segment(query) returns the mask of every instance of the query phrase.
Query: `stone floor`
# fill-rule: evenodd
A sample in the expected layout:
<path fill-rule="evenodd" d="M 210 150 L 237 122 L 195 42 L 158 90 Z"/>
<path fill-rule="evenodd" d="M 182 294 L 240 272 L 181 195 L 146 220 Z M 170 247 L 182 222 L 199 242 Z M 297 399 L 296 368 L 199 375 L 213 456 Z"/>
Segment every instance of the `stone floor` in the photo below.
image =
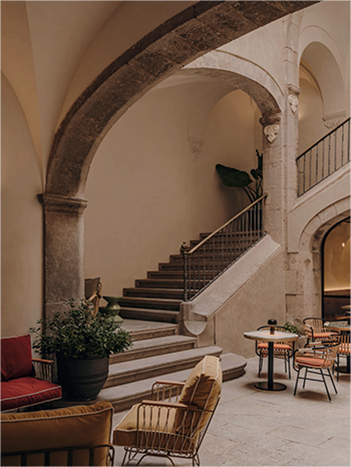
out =
<path fill-rule="evenodd" d="M 293 370 L 292 381 L 287 379 L 282 361 L 275 359 L 275 380 L 286 383 L 288 387 L 284 392 L 266 392 L 255 389 L 252 384 L 257 381 L 257 357 L 248 360 L 246 372 L 242 377 L 224 383 L 221 401 L 200 450 L 201 466 L 350 466 L 350 376 L 341 374 L 337 384 L 338 394 L 331 392 L 332 402 L 329 402 L 322 383 L 308 381 L 305 389 L 299 389 L 295 398 L 293 392 L 296 374 Z M 147 457 L 139 464 L 146 466 L 171 466 L 169 460 Z M 115 465 L 121 465 L 123 448 L 116 447 Z M 184 467 L 192 465 L 188 460 L 175 459 L 176 465 Z M 114 414 L 114 426 L 122 417 L 125 412 Z M 267 376 L 263 371 L 261 380 Z"/>

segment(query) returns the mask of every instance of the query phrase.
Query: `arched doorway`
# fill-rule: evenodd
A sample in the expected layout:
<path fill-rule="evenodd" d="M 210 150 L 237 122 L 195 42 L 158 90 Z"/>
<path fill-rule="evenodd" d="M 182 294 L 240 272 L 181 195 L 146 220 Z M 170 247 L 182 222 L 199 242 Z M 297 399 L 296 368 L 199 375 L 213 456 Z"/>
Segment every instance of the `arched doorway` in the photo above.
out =
<path fill-rule="evenodd" d="M 335 225 L 329 230 L 324 238 L 321 249 L 322 257 L 322 315 L 325 320 L 332 320 L 345 316 L 346 312 L 350 312 L 350 217 Z"/>

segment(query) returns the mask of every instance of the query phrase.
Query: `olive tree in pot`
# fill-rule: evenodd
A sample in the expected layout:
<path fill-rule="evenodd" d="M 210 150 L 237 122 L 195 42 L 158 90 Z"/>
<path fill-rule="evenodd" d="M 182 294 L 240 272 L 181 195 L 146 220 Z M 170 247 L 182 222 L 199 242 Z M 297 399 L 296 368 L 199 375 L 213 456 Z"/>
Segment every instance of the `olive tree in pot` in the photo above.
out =
<path fill-rule="evenodd" d="M 95 398 L 103 387 L 108 375 L 109 355 L 122 352 L 132 345 L 132 340 L 130 334 L 119 327 L 112 317 L 104 316 L 98 312 L 94 315 L 92 303 L 82 299 L 78 305 L 73 300 L 69 300 L 69 309 L 63 313 L 57 312 L 48 320 L 41 319 L 36 323 L 44 326 L 45 332 L 41 333 L 41 327 L 31 328 L 30 332 L 36 335 L 32 347 L 43 355 L 56 355 L 58 380 L 68 398 L 72 400 L 90 400 Z"/>

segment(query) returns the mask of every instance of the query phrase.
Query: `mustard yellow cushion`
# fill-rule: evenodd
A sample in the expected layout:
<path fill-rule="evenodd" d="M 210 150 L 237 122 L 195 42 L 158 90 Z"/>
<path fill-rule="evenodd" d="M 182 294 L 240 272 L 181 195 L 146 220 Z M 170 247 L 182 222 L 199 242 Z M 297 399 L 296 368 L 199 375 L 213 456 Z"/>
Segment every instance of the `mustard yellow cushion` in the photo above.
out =
<path fill-rule="evenodd" d="M 1 414 L 1 430 L 2 452 L 7 453 L 17 451 L 23 451 L 78 446 L 89 446 L 105 444 L 109 444 L 112 425 L 113 408 L 109 401 L 103 401 L 90 406 L 78 406 L 54 410 L 22 413 L 11 413 Z M 107 448 L 96 450 L 94 466 L 106 466 Z M 88 465 L 88 451 L 74 453 L 73 465 Z M 52 455 L 53 460 L 52 465 L 67 465 L 67 453 L 56 453 Z M 44 465 L 44 455 L 32 455 L 28 465 Z M 20 458 L 16 455 L 16 459 L 13 457 L 3 458 L 2 465 L 20 465 Z"/>
<path fill-rule="evenodd" d="M 189 375 L 182 390 L 179 400 L 180 403 L 196 406 L 198 408 L 207 411 L 196 418 L 183 410 L 179 409 L 176 414 L 175 419 L 175 426 L 177 430 L 190 427 L 190 422 L 192 430 L 198 422 L 196 429 L 199 433 L 205 426 L 210 416 L 210 412 L 214 409 L 220 393 L 222 385 L 222 373 L 219 358 L 214 356 L 205 356 L 194 368 Z"/>

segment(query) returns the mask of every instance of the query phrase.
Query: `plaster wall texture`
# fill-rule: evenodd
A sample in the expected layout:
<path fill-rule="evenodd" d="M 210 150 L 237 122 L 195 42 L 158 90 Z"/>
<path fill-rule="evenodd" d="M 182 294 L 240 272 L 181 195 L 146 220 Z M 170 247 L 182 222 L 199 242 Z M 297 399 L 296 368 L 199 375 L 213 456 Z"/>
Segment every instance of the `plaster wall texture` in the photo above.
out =
<path fill-rule="evenodd" d="M 8 157 L 2 157 L 1 166 L 1 222 L 2 226 L 1 245 L 1 293 L 1 336 L 9 336 L 27 333 L 29 327 L 35 325 L 37 319 L 41 318 L 43 290 L 43 272 L 42 257 L 43 245 L 42 222 L 42 210 L 36 198 L 37 193 L 41 192 L 41 174 L 38 165 L 35 151 L 23 112 L 14 92 L 6 78 L 2 76 L 1 96 L 2 108 L 1 118 L 2 122 L 1 153 Z"/>
<path fill-rule="evenodd" d="M 285 256 L 282 250 L 278 250 L 261 268 L 257 273 L 252 275 L 250 279 L 237 291 L 235 295 L 228 300 L 218 312 L 215 318 L 215 332 L 216 338 L 215 342 L 223 348 L 224 352 L 234 352 L 247 358 L 255 355 L 253 342 L 248 340 L 243 337 L 244 331 L 251 331 L 256 329 L 260 326 L 267 324 L 268 319 L 276 319 L 279 325 L 283 325 L 286 321 L 285 308 L 285 273 L 284 268 Z"/>
<path fill-rule="evenodd" d="M 178 252 L 182 242 L 197 238 L 200 232 L 213 231 L 229 219 L 247 204 L 246 196 L 240 190 L 227 188 L 222 185 L 214 166 L 218 162 L 247 170 L 256 167 L 255 144 L 261 132 L 256 123 L 257 107 L 243 91 L 234 91 L 219 101 L 212 111 L 208 110 L 204 141 L 199 154 L 192 154 L 187 139 L 190 120 L 199 98 L 206 93 L 207 86 L 185 85 L 172 87 L 163 87 L 145 96 L 128 111 L 111 130 L 102 143 L 93 162 L 86 189 L 86 196 L 89 201 L 85 214 L 85 277 L 101 276 L 105 294 L 119 294 L 123 287 L 132 286 L 135 279 L 145 277 L 147 270 L 157 269 L 159 262 L 168 261 L 169 254 Z"/>

